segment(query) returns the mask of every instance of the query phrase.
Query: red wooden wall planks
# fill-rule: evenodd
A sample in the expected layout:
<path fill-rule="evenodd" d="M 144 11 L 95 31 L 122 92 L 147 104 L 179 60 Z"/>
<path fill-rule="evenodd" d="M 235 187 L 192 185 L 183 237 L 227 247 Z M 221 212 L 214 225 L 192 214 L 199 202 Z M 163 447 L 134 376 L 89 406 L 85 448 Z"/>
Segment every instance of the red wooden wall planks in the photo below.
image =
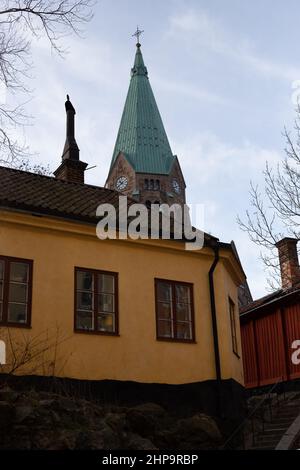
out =
<path fill-rule="evenodd" d="M 287 348 L 289 358 L 291 358 L 292 354 L 294 351 L 291 347 L 292 343 L 296 340 L 300 340 L 300 305 L 293 305 L 285 309 L 285 324 L 286 328 Z M 294 365 L 290 359 L 289 362 L 289 369 L 288 374 L 289 372 L 290 379 L 300 378 L 300 365 Z"/>
<path fill-rule="evenodd" d="M 251 319 L 242 319 L 241 326 L 245 387 L 251 388 L 270 384 L 291 379 L 300 378 L 300 365 L 292 364 L 291 357 L 294 350 L 291 348 L 292 342 L 300 338 L 300 305 L 297 304 L 274 308 L 272 312 L 262 314 Z"/>

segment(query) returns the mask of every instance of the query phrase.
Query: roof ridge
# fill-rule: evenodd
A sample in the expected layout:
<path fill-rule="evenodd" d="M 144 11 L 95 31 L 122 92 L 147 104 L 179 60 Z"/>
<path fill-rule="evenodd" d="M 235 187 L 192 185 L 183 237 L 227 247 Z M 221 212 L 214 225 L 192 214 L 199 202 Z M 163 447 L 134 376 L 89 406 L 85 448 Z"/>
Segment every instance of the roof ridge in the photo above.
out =
<path fill-rule="evenodd" d="M 77 182 L 72 182 L 58 179 L 53 176 L 36 173 L 24 170 L 8 167 L 0 165 L 0 171 L 4 170 L 15 173 L 22 174 L 30 175 L 34 177 L 40 177 L 40 179 L 46 179 L 49 181 L 54 181 L 58 184 L 63 184 L 66 186 L 78 186 L 84 188 L 88 188 L 100 190 L 114 194 L 120 196 L 120 193 L 114 189 L 107 188 L 103 186 L 99 186 L 85 183 Z M 129 201 L 136 202 L 134 198 L 127 196 Z"/>
<path fill-rule="evenodd" d="M 22 170 L 17 168 L 13 168 L 8 166 L 0 165 L 0 170 L 6 170 L 17 173 L 22 173 L 34 175 L 39 176 L 43 178 L 53 179 L 55 178 L 51 176 L 33 172 L 34 171 Z"/>

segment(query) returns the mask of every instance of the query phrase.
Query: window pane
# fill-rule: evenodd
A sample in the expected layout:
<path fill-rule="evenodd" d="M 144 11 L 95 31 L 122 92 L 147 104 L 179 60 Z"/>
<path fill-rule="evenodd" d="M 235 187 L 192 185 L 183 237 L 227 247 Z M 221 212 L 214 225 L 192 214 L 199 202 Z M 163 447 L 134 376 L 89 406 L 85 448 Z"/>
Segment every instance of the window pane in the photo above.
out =
<path fill-rule="evenodd" d="M 77 329 L 88 330 L 93 330 L 94 327 L 93 322 L 93 314 L 92 312 L 82 311 L 77 311 L 76 326 Z"/>
<path fill-rule="evenodd" d="M 4 261 L 2 260 L 0 260 L 0 280 L 3 280 L 4 276 Z"/>
<path fill-rule="evenodd" d="M 27 263 L 10 262 L 10 281 L 21 282 L 26 283 L 28 280 L 28 272 L 29 268 Z"/>
<path fill-rule="evenodd" d="M 114 293 L 114 275 L 100 274 L 98 276 L 98 288 L 99 292 L 108 293 Z"/>
<path fill-rule="evenodd" d="M 27 284 L 18 284 L 10 283 L 9 292 L 9 302 L 26 303 L 27 301 Z"/>
<path fill-rule="evenodd" d="M 0 301 L 4 300 L 3 299 L 3 284 L 4 284 L 2 280 L 0 280 Z"/>
<path fill-rule="evenodd" d="M 191 324 L 192 323 L 181 323 L 181 322 L 176 324 L 176 331 L 177 339 L 192 339 Z"/>
<path fill-rule="evenodd" d="M 80 310 L 87 310 L 92 311 L 93 309 L 93 295 L 92 293 L 84 292 L 78 292 L 77 295 L 77 309 Z"/>
<path fill-rule="evenodd" d="M 112 314 L 107 314 L 103 315 L 99 315 L 98 318 L 98 329 L 99 331 L 114 332 L 115 330 L 114 319 L 114 315 Z"/>
<path fill-rule="evenodd" d="M 89 272 L 79 271 L 77 271 L 77 290 L 81 290 L 92 291 L 93 289 L 93 274 Z"/>
<path fill-rule="evenodd" d="M 114 305 L 114 295 L 112 294 L 99 294 L 98 297 L 98 308 L 99 312 L 112 312 L 112 314 L 115 310 Z"/>
<path fill-rule="evenodd" d="M 191 319 L 191 308 L 189 304 L 177 303 L 176 306 L 176 317 L 177 321 L 190 321 Z"/>
<path fill-rule="evenodd" d="M 172 326 L 172 322 L 168 321 L 160 320 L 158 322 L 158 337 L 172 338 L 173 336 Z"/>
<path fill-rule="evenodd" d="M 158 302 L 158 319 L 164 319 L 171 320 L 172 316 L 172 304 L 170 303 Z"/>
<path fill-rule="evenodd" d="M 27 305 L 23 304 L 9 303 L 8 308 L 8 320 L 9 322 L 20 323 L 24 323 L 26 322 L 27 310 Z"/>
<path fill-rule="evenodd" d="M 172 297 L 171 285 L 167 283 L 162 282 L 158 282 L 157 287 L 157 295 L 158 301 L 171 301 Z"/>
<path fill-rule="evenodd" d="M 186 303 L 190 303 L 190 289 L 188 286 L 180 285 L 177 284 L 175 287 L 176 293 L 176 301 L 179 302 Z"/>

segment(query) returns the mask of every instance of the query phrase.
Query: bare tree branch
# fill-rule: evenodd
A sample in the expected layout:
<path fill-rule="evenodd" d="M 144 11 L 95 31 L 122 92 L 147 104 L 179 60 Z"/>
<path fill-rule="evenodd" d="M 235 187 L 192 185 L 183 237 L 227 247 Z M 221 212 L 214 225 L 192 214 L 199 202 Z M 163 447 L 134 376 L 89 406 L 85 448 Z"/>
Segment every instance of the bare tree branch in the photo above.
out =
<path fill-rule="evenodd" d="M 286 142 L 285 153 L 285 157 L 275 170 L 267 163 L 264 172 L 264 186 L 263 193 L 260 193 L 259 188 L 251 183 L 250 192 L 250 202 L 251 210 L 247 210 L 243 221 L 239 216 L 237 221 L 242 231 L 247 232 L 251 241 L 262 248 L 261 259 L 268 274 L 268 282 L 269 286 L 272 290 L 280 285 L 280 273 L 277 250 L 275 246 L 277 242 L 285 236 L 289 236 L 300 239 L 300 106 L 298 102 L 296 109 L 296 116 L 294 126 L 294 133 L 292 134 L 285 129 L 283 134 Z"/>
<path fill-rule="evenodd" d="M 55 327 L 41 332 L 34 336 L 20 332 L 12 332 L 10 328 L 0 330 L 1 335 L 1 339 L 5 340 L 8 348 L 8 360 L 6 364 L 0 366 L 0 372 L 8 376 L 25 373 L 29 375 L 31 374 L 38 373 L 43 370 L 44 375 L 55 376 L 57 366 L 61 365 L 60 369 L 66 362 L 67 358 L 63 355 L 59 355 L 59 349 L 62 344 L 70 339 L 71 337 L 61 333 L 59 326 L 57 324 Z"/>
<path fill-rule="evenodd" d="M 30 156 L 28 146 L 20 144 L 14 136 L 17 129 L 30 123 L 30 118 L 24 110 L 28 100 L 19 105 L 13 107 L 7 104 L 8 99 L 20 93 L 28 95 L 32 92 L 28 87 L 28 83 L 32 77 L 32 59 L 31 42 L 46 36 L 52 50 L 62 56 L 66 51 L 65 36 L 72 34 L 81 35 L 83 26 L 93 18 L 93 8 L 97 0 L 1 0 L 0 11 L 0 163 L 18 167 L 21 161 Z"/>

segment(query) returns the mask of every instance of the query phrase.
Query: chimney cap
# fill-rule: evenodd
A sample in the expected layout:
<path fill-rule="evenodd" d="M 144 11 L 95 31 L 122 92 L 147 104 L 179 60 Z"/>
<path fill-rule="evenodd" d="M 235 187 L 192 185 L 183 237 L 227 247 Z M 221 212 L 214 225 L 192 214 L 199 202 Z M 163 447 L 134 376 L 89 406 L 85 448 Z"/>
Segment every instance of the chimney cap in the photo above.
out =
<path fill-rule="evenodd" d="M 298 243 L 299 239 L 290 237 L 285 237 L 279 241 L 274 245 L 278 248 L 283 245 L 288 243 L 289 244 L 294 244 L 296 245 Z"/>
<path fill-rule="evenodd" d="M 276 243 L 276 246 L 278 250 L 280 268 L 281 276 L 282 289 L 286 290 L 293 287 L 300 282 L 300 273 L 298 256 L 297 249 L 298 238 L 286 237 Z"/>

